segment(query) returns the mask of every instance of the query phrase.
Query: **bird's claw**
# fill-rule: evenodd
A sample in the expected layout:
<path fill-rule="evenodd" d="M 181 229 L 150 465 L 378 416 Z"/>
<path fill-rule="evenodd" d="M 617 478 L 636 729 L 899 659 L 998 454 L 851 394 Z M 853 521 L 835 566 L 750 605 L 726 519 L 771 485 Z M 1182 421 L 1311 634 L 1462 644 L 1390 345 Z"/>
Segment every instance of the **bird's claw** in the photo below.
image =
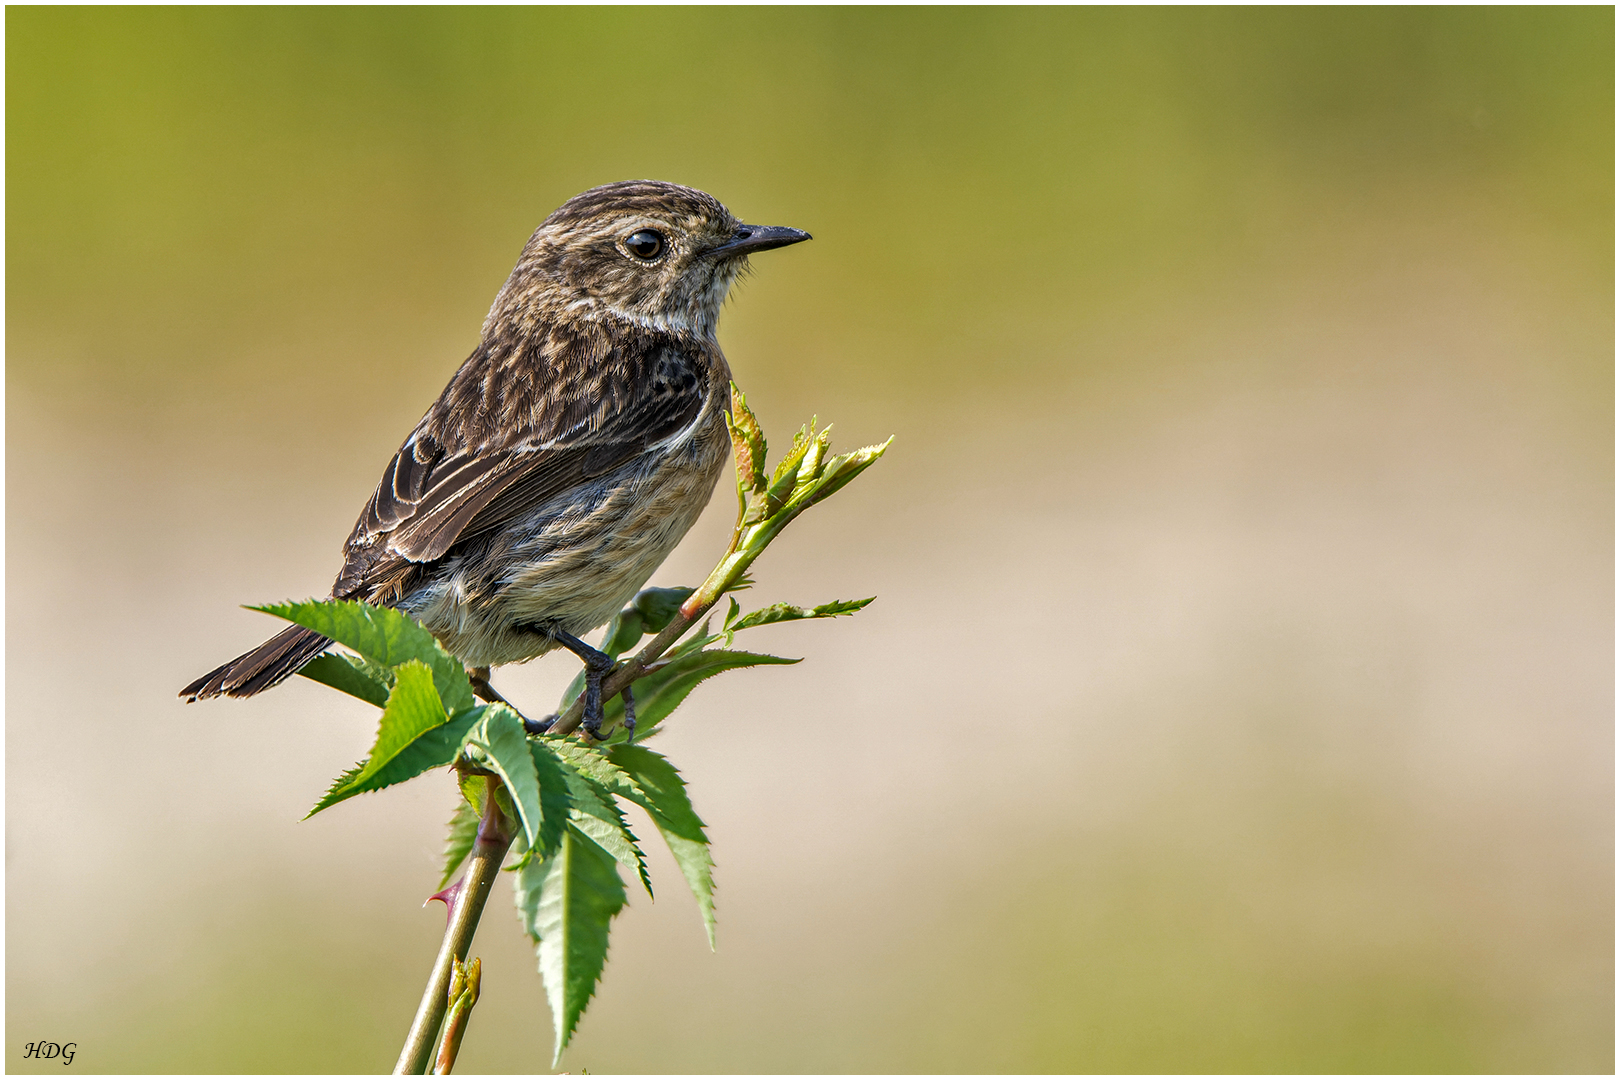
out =
<path fill-rule="evenodd" d="M 592 664 L 587 660 L 587 670 L 583 709 L 584 715 L 582 725 L 592 738 L 598 741 L 602 740 L 601 726 L 604 721 L 601 684 L 604 673 L 599 665 Z"/>
<path fill-rule="evenodd" d="M 603 741 L 602 727 L 604 720 L 603 679 L 617 667 L 614 658 L 608 654 L 594 648 L 572 635 L 558 629 L 536 626 L 536 631 L 549 635 L 553 640 L 579 657 L 585 668 L 585 688 L 581 696 L 582 716 L 581 728 L 594 740 Z M 624 725 L 629 739 L 634 738 L 635 720 L 633 697 L 627 686 L 621 693 L 625 706 Z M 551 716 L 544 722 L 547 731 L 556 718 Z"/>

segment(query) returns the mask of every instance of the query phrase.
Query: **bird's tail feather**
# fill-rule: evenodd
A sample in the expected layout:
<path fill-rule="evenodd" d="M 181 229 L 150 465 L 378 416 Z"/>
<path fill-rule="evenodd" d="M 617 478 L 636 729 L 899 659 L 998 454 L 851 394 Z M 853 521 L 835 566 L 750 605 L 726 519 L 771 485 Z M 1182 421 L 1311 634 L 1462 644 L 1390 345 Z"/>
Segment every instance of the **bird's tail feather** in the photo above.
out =
<path fill-rule="evenodd" d="M 180 691 L 180 696 L 190 701 L 218 696 L 247 697 L 271 688 L 289 677 L 332 644 L 332 639 L 295 624 L 258 647 L 206 674 Z"/>

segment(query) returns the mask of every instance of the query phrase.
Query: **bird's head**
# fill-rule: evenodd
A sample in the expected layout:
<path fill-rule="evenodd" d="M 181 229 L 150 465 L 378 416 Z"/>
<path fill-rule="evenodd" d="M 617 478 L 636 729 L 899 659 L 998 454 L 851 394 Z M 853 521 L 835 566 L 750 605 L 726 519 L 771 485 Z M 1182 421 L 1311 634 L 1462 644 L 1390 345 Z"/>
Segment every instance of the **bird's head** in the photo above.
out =
<path fill-rule="evenodd" d="M 741 224 L 718 200 L 700 190 L 644 179 L 596 187 L 568 200 L 544 221 L 525 246 L 516 268 L 496 299 L 484 327 L 486 336 L 498 324 L 527 329 L 539 320 L 615 316 L 661 330 L 683 331 L 713 338 L 718 313 L 735 277 L 745 266 L 749 254 L 810 239 L 810 234 L 793 228 Z"/>

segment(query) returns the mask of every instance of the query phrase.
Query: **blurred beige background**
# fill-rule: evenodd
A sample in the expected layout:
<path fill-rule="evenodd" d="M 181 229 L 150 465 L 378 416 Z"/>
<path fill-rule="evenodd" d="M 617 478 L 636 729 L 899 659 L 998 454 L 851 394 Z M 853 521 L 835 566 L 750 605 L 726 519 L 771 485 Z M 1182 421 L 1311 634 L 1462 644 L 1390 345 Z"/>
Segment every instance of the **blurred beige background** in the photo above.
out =
<path fill-rule="evenodd" d="M 7 10 L 7 1068 L 61 1070 L 19 1058 L 25 1040 L 76 1041 L 78 1071 L 385 1071 L 395 1058 L 443 924 L 423 909 L 454 790 L 433 775 L 300 823 L 303 810 L 369 745 L 374 713 L 300 679 L 261 699 L 182 706 L 177 687 L 276 629 L 240 604 L 325 593 L 345 534 L 391 452 L 474 343 L 483 314 L 529 232 L 561 200 L 600 182 L 647 175 L 707 188 L 747 220 L 809 228 L 815 243 L 759 257 L 720 325 L 737 376 L 776 439 L 818 412 L 843 448 L 897 434 L 888 459 L 790 531 L 757 567 L 756 602 L 879 595 L 856 619 L 757 631 L 752 644 L 807 660 L 705 684 L 657 743 L 687 774 L 718 859 L 719 953 L 666 854 L 654 852 L 655 905 L 635 894 L 565 1069 L 611 1071 L 1613 1071 L 1613 9 L 1029 10 Z M 461 1061 L 464 1071 L 544 1070 L 552 1031 L 540 981 L 502 889 L 477 940 L 487 979 Z M 723 545 L 732 508 L 726 488 L 656 582 L 695 583 Z M 502 673 L 500 685 L 541 708 L 573 673 L 561 656 Z"/>

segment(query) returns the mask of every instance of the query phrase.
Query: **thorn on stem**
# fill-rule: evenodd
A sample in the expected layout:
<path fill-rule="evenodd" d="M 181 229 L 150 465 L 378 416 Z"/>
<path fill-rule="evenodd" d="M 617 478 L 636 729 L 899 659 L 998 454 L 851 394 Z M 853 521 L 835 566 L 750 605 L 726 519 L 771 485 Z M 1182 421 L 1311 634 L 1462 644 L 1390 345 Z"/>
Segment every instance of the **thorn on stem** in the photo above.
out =
<path fill-rule="evenodd" d="M 455 904 L 462 890 L 464 879 L 459 879 L 454 883 L 423 901 L 423 908 L 435 900 L 445 903 L 447 924 L 454 911 Z"/>

